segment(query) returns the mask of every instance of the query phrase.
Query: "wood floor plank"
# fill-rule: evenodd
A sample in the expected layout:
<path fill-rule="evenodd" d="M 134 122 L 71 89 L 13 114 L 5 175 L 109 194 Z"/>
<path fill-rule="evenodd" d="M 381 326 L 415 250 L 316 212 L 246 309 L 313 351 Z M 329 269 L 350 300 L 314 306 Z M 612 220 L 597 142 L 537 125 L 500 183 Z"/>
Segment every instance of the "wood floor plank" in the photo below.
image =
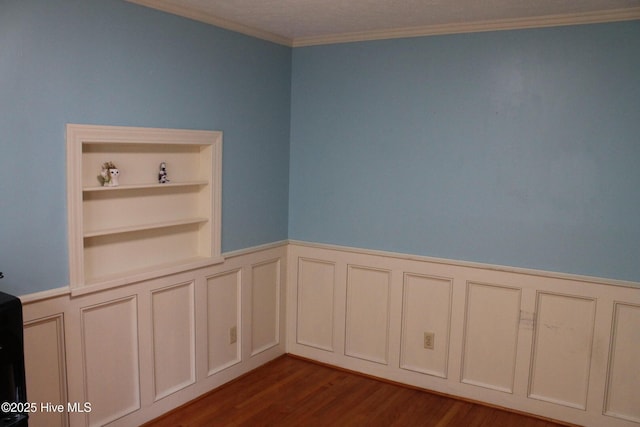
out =
<path fill-rule="evenodd" d="M 197 399 L 146 424 L 145 427 L 274 426 L 348 426 L 387 427 L 392 426 L 463 427 L 557 427 L 563 425 L 483 405 L 451 398 L 383 381 L 289 356 L 283 356 Z"/>

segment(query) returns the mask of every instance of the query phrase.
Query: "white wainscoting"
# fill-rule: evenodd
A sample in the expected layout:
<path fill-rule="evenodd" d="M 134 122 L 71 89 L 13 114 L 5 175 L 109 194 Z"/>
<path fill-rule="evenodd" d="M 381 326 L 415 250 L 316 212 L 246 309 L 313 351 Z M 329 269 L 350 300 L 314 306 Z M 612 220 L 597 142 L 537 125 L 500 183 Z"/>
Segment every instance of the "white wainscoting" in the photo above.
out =
<path fill-rule="evenodd" d="M 640 423 L 640 369 L 638 365 L 640 358 L 640 313 L 640 306 L 620 302 L 616 302 L 614 308 L 614 315 L 609 364 L 605 410 L 605 414 Z M 636 369 L 629 369 L 630 365 Z"/>
<path fill-rule="evenodd" d="M 208 356 L 208 376 L 213 375 L 222 370 L 241 362 L 241 342 L 239 338 L 242 334 L 240 329 L 241 323 L 241 309 L 242 269 L 218 274 L 207 278 L 207 334 Z M 235 343 L 231 338 L 231 331 L 235 327 Z"/>
<path fill-rule="evenodd" d="M 531 373 L 529 397 L 584 410 L 586 405 L 593 344 L 594 322 L 596 304 L 595 299 L 541 292 L 537 296 L 536 320 L 531 367 Z"/>
<path fill-rule="evenodd" d="M 520 269 L 515 269 L 292 241 L 289 245 L 287 352 L 307 358 L 399 382 L 580 425 L 616 427 L 640 426 L 640 288 L 635 284 Z M 424 349 L 424 332 L 434 334 L 434 349 Z"/>
<path fill-rule="evenodd" d="M 59 404 L 91 402 L 91 412 L 39 412 L 31 416 L 33 426 L 139 425 L 257 367 L 287 351 L 314 360 L 427 389 L 586 426 L 640 427 L 640 289 L 639 285 L 567 275 L 298 242 L 282 243 L 226 254 L 224 263 L 107 290 L 71 297 L 67 289 L 23 297 L 28 396 L 31 402 Z M 433 334 L 434 349 L 424 349 L 424 333 Z"/>
<path fill-rule="evenodd" d="M 92 410 L 86 414 L 88 425 L 104 425 L 140 409 L 140 379 L 138 349 L 137 304 L 137 295 L 80 308 L 81 314 L 81 346 L 84 386 L 84 392 L 77 402 L 91 402 Z"/>
<path fill-rule="evenodd" d="M 297 325 L 297 342 L 320 349 L 330 351 L 334 351 L 334 328 L 333 321 L 335 314 L 334 308 L 335 288 L 335 267 L 334 263 L 320 261 L 309 259 L 300 258 L 298 264 L 298 280 Z"/>
<path fill-rule="evenodd" d="M 194 281 L 183 284 L 174 285 L 151 292 L 152 306 L 151 312 L 152 316 L 153 358 L 154 401 L 161 399 L 195 382 L 195 326 L 194 297 Z"/>
<path fill-rule="evenodd" d="M 386 365 L 388 361 L 390 272 L 376 269 L 350 265 L 348 268 L 347 279 L 345 341 L 345 354 L 351 357 L 358 358 Z"/>
<path fill-rule="evenodd" d="M 285 352 L 285 287 L 287 260 L 287 243 L 278 243 L 225 255 L 224 263 L 72 298 L 67 290 L 23 297 L 23 313 L 25 324 L 25 354 L 28 401 L 68 405 L 90 403 L 90 411 L 39 412 L 31 416 L 30 426 L 124 426 L 139 425 L 261 365 Z"/>
<path fill-rule="evenodd" d="M 281 289 L 280 284 L 280 259 L 274 259 L 256 264 L 251 266 L 252 276 L 250 291 L 251 291 L 251 355 L 253 356 L 276 346 L 280 345 L 280 306 L 282 305 L 280 301 Z"/>
<path fill-rule="evenodd" d="M 449 336 L 451 315 L 452 280 L 424 275 L 406 273 L 404 276 L 403 291 L 401 353 L 400 358 L 400 368 L 424 374 L 447 378 L 448 374 L 448 362 Z M 424 332 L 433 333 L 437 340 L 437 343 L 434 338 L 434 350 L 424 353 Z"/>
<path fill-rule="evenodd" d="M 521 289 L 501 286 L 467 282 L 464 342 L 462 357 L 462 382 L 503 392 L 512 393 L 515 379 L 515 371 L 517 350 L 521 293 Z"/>
<path fill-rule="evenodd" d="M 64 340 L 64 318 L 62 312 L 45 317 L 41 317 L 37 320 L 27 321 L 24 326 L 24 345 L 27 387 L 29 402 L 39 403 L 49 402 L 55 405 L 64 405 L 68 402 Z M 66 411 L 55 413 L 46 413 L 42 411 L 38 411 L 29 415 L 29 423 L 33 426 L 50 426 L 68 425 L 68 415 Z"/>

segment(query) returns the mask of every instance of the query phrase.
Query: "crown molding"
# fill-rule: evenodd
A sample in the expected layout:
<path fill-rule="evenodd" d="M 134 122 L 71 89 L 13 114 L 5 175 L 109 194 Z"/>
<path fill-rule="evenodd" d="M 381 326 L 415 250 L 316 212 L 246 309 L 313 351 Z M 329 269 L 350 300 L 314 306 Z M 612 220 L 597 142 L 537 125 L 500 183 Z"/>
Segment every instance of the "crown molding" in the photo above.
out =
<path fill-rule="evenodd" d="M 289 47 L 293 47 L 293 40 L 273 33 L 261 30 L 232 21 L 192 8 L 182 6 L 178 6 L 164 0 L 124 0 L 126 1 L 190 19 L 209 24 L 228 30 L 236 32 Z"/>
<path fill-rule="evenodd" d="M 640 20 L 640 7 L 581 13 L 551 15 L 527 18 L 507 19 L 460 23 L 455 23 L 359 32 L 354 32 L 321 36 L 301 37 L 292 39 L 232 21 L 192 8 L 177 5 L 164 0 L 126 0 L 126 1 L 216 26 L 222 28 L 289 47 L 298 47 L 378 40 L 464 33 L 551 27 L 636 20 Z"/>
<path fill-rule="evenodd" d="M 549 15 L 539 17 L 497 20 L 422 26 L 373 31 L 348 33 L 325 36 L 295 38 L 293 41 L 293 47 L 297 47 L 332 44 L 389 39 L 417 37 L 451 34 L 536 28 L 600 23 L 635 20 L 640 20 L 640 7 L 634 8 L 572 14 Z"/>

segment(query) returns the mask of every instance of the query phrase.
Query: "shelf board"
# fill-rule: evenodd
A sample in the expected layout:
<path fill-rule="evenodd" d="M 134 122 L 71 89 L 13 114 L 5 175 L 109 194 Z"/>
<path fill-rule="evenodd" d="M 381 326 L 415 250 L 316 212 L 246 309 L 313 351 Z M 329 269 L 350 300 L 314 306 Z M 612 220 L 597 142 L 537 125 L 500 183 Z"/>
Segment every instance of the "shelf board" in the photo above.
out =
<path fill-rule="evenodd" d="M 205 223 L 209 220 L 206 218 L 189 218 L 181 220 L 168 221 L 157 223 L 152 223 L 134 226 L 118 227 L 102 230 L 88 231 L 84 233 L 84 238 L 97 237 L 125 233 L 157 229 L 194 224 Z"/>
<path fill-rule="evenodd" d="M 121 191 L 141 189 L 171 188 L 180 187 L 200 186 L 204 186 L 209 183 L 205 180 L 201 180 L 199 181 L 193 181 L 161 184 L 157 183 L 148 184 L 122 185 L 114 187 L 92 186 L 83 188 L 83 192 L 113 191 Z"/>

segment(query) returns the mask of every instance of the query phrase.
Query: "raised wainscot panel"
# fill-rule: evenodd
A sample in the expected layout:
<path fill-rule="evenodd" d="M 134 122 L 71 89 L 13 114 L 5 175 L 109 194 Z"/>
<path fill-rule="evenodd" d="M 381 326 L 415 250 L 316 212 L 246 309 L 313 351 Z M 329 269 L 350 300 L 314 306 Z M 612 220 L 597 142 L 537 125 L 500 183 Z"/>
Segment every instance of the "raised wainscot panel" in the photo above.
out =
<path fill-rule="evenodd" d="M 639 395 L 640 387 L 640 306 L 621 303 L 615 303 L 613 325 L 605 409 L 605 414 L 611 416 L 635 422 L 640 424 L 640 399 Z"/>
<path fill-rule="evenodd" d="M 92 410 L 87 414 L 89 426 L 103 425 L 122 417 L 140 408 L 140 381 L 139 376 L 137 298 L 133 296 L 81 309 L 82 346 L 85 372 L 85 402 L 90 402 Z"/>
<path fill-rule="evenodd" d="M 235 364 L 240 362 L 241 322 L 240 296 L 241 286 L 241 270 L 221 274 L 207 278 L 207 328 L 208 350 L 208 376 Z"/>
<path fill-rule="evenodd" d="M 190 282 L 160 289 L 152 292 L 153 362 L 153 371 L 155 400 L 158 400 L 195 382 L 195 338 L 194 315 L 194 282 Z"/>
<path fill-rule="evenodd" d="M 64 344 L 64 327 L 63 314 L 53 316 L 25 323 L 24 328 L 24 346 L 26 381 L 29 402 L 36 402 L 40 407 L 42 403 L 49 402 L 55 405 L 67 405 L 68 399 L 66 376 Z M 42 411 L 38 406 L 38 411 L 29 414 L 29 423 L 33 426 L 64 426 L 69 424 L 67 411 L 58 412 L 50 411 Z"/>
<path fill-rule="evenodd" d="M 272 260 L 252 266 L 251 287 L 251 355 L 255 355 L 279 344 L 280 278 L 280 260 Z"/>
<path fill-rule="evenodd" d="M 521 300 L 521 289 L 469 282 L 467 286 L 467 301 L 465 323 L 462 375 L 462 382 L 504 392 L 513 393 Z"/>
<path fill-rule="evenodd" d="M 297 343 L 333 352 L 333 331 L 335 279 L 335 265 L 330 262 L 300 258 L 298 264 L 298 276 L 297 333 L 296 337 Z"/>
<path fill-rule="evenodd" d="M 452 280 L 407 273 L 404 275 L 403 298 L 401 355 L 400 368 L 445 378 L 447 377 L 447 368 L 451 306 Z M 432 334 L 433 348 L 425 348 L 425 334 Z"/>
<path fill-rule="evenodd" d="M 347 282 L 346 322 L 345 355 L 383 364 L 388 364 L 389 300 L 391 275 L 389 271 L 350 265 L 348 267 Z"/>
<path fill-rule="evenodd" d="M 529 397 L 575 408 L 585 409 L 588 389 L 596 305 L 595 300 L 576 296 L 539 292 L 537 296 L 536 318 L 529 392 Z"/>

